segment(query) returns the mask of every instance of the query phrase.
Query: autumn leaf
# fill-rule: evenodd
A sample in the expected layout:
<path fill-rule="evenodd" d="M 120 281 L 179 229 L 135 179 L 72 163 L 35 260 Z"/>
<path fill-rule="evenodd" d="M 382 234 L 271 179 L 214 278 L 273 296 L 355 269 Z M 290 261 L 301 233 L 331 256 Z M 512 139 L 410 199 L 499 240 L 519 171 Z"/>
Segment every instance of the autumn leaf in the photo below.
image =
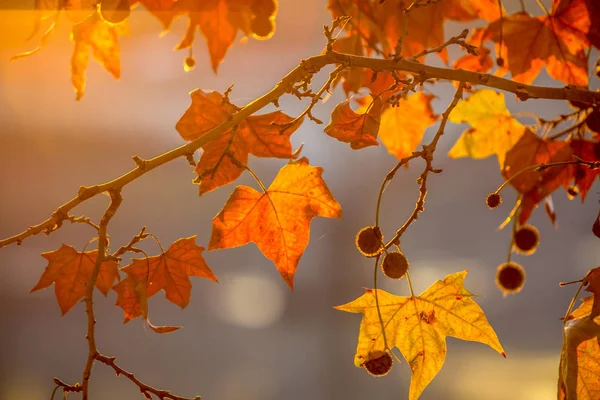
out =
<path fill-rule="evenodd" d="M 210 55 L 212 68 L 216 72 L 226 53 L 233 43 L 239 30 L 247 36 L 251 34 L 260 38 L 268 38 L 274 32 L 274 21 L 277 8 L 276 1 L 273 14 L 267 16 L 256 14 L 251 1 L 247 0 L 179 0 L 175 5 L 175 11 L 180 12 L 187 12 L 189 16 L 188 28 L 184 37 L 176 48 L 178 50 L 191 47 L 194 43 L 196 29 L 200 30 L 206 39 Z"/>
<path fill-rule="evenodd" d="M 113 287 L 118 296 L 116 305 L 123 309 L 126 322 L 139 316 L 146 318 L 148 314 L 147 305 L 147 299 L 164 289 L 167 300 L 183 308 L 187 306 L 190 300 L 191 288 L 190 276 L 194 276 L 206 278 L 217 282 L 216 278 L 206 263 L 202 255 L 205 248 L 195 245 L 195 236 L 177 240 L 162 254 L 146 258 L 133 259 L 132 263 L 120 269 L 127 274 L 126 278 Z"/>
<path fill-rule="evenodd" d="M 95 13 L 81 23 L 73 25 L 72 39 L 74 43 L 74 49 L 71 61 L 72 82 L 76 93 L 76 99 L 79 100 L 83 97 L 86 83 L 85 75 L 88 65 L 90 53 L 113 77 L 118 79 L 120 76 L 120 50 L 118 37 L 130 33 L 126 23 L 114 25 L 106 22 L 102 20 L 98 13 Z"/>
<path fill-rule="evenodd" d="M 324 129 L 325 133 L 343 142 L 349 143 L 351 148 L 356 150 L 375 145 L 378 146 L 377 136 L 379 131 L 381 117 L 381 113 L 383 105 L 381 100 L 378 96 L 367 108 L 364 113 L 356 113 L 350 106 L 350 101 L 346 100 L 338 104 L 331 113 L 331 121 Z"/>
<path fill-rule="evenodd" d="M 249 154 L 259 157 L 291 158 L 292 154 L 292 149 L 290 137 L 300 126 L 302 119 L 292 124 L 294 119 L 279 111 L 271 113 L 248 117 L 235 128 L 225 131 L 215 140 L 211 141 L 202 147 L 204 151 L 195 169 L 198 174 L 199 191 L 200 195 L 232 182 L 240 176 L 244 169 L 242 165 L 247 165 Z M 236 111 L 236 107 L 225 100 L 222 95 L 217 92 L 207 92 L 197 89 L 191 93 L 192 103 L 178 122 L 176 128 L 184 139 L 190 141 L 197 139 L 213 128 L 228 120 L 231 115 Z"/>
<path fill-rule="evenodd" d="M 309 241 L 309 229 L 311 220 L 317 216 L 332 218 L 341 218 L 341 208 L 335 199 L 321 176 L 323 172 L 322 168 L 311 166 L 305 157 L 299 160 L 291 162 L 282 168 L 266 192 L 261 193 L 247 186 L 238 186 L 232 194 L 219 214 L 214 218 L 209 250 L 238 247 L 253 241 L 262 253 L 273 262 L 288 285 L 293 289 L 293 281 L 298 263 Z"/>
<path fill-rule="evenodd" d="M 600 175 L 600 169 L 593 169 L 583 165 L 575 165 L 575 183 L 579 190 L 581 201 L 583 203 L 587 194 L 594 183 Z M 573 151 L 573 154 L 583 160 L 592 162 L 595 161 L 600 161 L 600 142 L 595 142 L 579 139 L 574 139 L 570 141 L 570 145 Z"/>
<path fill-rule="evenodd" d="M 600 326 L 596 318 L 586 316 L 581 318 L 574 319 L 566 322 L 564 327 L 563 342 L 559 372 L 559 399 L 596 400 L 600 397 Z"/>
<path fill-rule="evenodd" d="M 567 142 L 545 140 L 540 138 L 530 130 L 526 130 L 514 147 L 506 153 L 506 157 L 502 173 L 505 179 L 511 178 L 510 184 L 523 195 L 522 200 L 519 219 L 520 224 L 524 224 L 528 220 L 536 206 L 548 195 L 561 186 L 568 187 L 573 178 L 574 170 L 573 165 L 561 165 L 549 167 L 541 171 L 532 170 L 521 173 L 513 178 L 511 177 L 525 168 L 543 163 L 548 163 L 572 160 L 573 151 Z"/>
<path fill-rule="evenodd" d="M 388 346 L 398 348 L 410 366 L 412 373 L 409 395 L 410 400 L 417 399 L 440 370 L 446 357 L 446 337 L 450 336 L 465 340 L 480 342 L 486 344 L 504 356 L 506 356 L 496 334 L 488 322 L 483 311 L 472 298 L 472 294 L 464 288 L 464 281 L 467 271 L 449 274 L 442 282 L 438 280 L 419 296 L 396 296 L 382 290 L 377 290 L 378 301 Z M 354 362 L 357 367 L 361 367 L 368 358 L 369 353 L 376 351 L 386 351 L 382 331 L 382 325 L 377 310 L 375 290 L 367 289 L 363 295 L 351 302 L 334 308 L 344 311 L 363 314 Z"/>
<path fill-rule="evenodd" d="M 526 13 L 519 13 L 502 18 L 489 24 L 484 34 L 484 40 L 491 40 L 498 44 L 502 42 L 500 53 L 512 75 L 515 81 L 530 84 L 537 76 L 544 66 L 551 77 L 567 84 L 586 87 L 588 83 L 588 73 L 586 52 L 591 44 L 588 35 L 592 26 L 592 20 L 585 0 L 573 0 L 568 2 L 562 1 L 554 1 L 552 9 L 548 16 L 533 17 Z"/>
<path fill-rule="evenodd" d="M 471 157 L 475 159 L 486 158 L 496 153 L 501 167 L 503 166 L 506 153 L 516 144 L 525 131 L 525 127 L 512 116 L 506 107 L 504 99 L 504 94 L 487 89 L 482 89 L 471 94 L 469 98 L 458 103 L 449 116 L 450 121 L 456 123 L 467 123 L 472 127 L 464 131 L 449 152 L 451 158 Z"/>
<path fill-rule="evenodd" d="M 411 57 L 426 49 L 436 47 L 444 42 L 444 20 L 469 21 L 475 19 L 495 20 L 501 15 L 496 0 L 445 0 L 422 6 L 413 7 L 407 16 L 408 24 L 408 33 L 404 39 L 402 53 L 403 57 Z M 329 0 L 329 7 L 334 18 L 344 15 L 352 16 L 352 21 L 346 25 L 346 29 L 355 32 L 365 39 L 364 44 L 368 54 L 374 45 L 381 45 L 384 54 L 391 54 L 395 49 L 396 43 L 405 30 L 405 19 L 404 10 L 412 4 L 413 0 L 388 0 L 384 2 L 368 2 L 357 0 Z M 446 48 L 438 54 L 444 61 L 448 61 Z"/>
<path fill-rule="evenodd" d="M 177 16 L 177 12 L 174 9 L 174 4 L 178 1 L 176 0 L 132 0 L 132 8 L 138 4 L 142 4 L 145 8 L 161 22 L 165 30 L 169 29 L 172 23 L 173 19 Z"/>
<path fill-rule="evenodd" d="M 379 132 L 379 136 L 386 147 L 389 153 L 400 159 L 410 155 L 418 146 L 421 142 L 427 127 L 435 123 L 438 117 L 433 111 L 431 102 L 435 97 L 434 95 L 418 92 L 409 96 L 405 99 L 400 99 L 398 105 L 385 109 L 381 116 L 381 120 Z"/>
<path fill-rule="evenodd" d="M 57 250 L 40 254 L 49 262 L 39 281 L 30 291 L 34 292 L 46 288 L 54 283 L 56 297 L 63 316 L 80 300 L 85 296 L 87 282 L 91 279 L 97 257 L 98 251 L 80 252 L 70 246 L 64 244 Z M 118 275 L 117 263 L 113 261 L 104 261 L 101 265 L 95 285 L 106 297 L 114 282 Z"/>

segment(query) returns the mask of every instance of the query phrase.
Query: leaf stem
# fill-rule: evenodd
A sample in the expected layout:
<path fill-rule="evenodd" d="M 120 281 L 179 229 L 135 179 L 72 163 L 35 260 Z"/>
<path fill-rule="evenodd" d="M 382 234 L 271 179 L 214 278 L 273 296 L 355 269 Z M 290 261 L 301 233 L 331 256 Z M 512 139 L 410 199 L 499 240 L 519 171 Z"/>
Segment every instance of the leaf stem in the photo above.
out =
<path fill-rule="evenodd" d="M 581 282 L 577 290 L 570 303 L 566 313 L 563 319 L 563 327 L 566 323 L 569 315 L 570 315 L 579 294 L 585 284 L 587 284 L 587 281 L 584 277 Z"/>

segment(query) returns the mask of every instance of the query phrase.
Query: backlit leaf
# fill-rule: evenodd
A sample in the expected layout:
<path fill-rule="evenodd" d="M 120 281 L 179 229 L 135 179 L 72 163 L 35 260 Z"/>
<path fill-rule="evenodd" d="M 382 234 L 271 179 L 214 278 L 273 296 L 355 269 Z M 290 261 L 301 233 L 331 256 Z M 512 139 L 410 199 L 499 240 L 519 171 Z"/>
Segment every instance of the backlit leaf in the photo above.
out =
<path fill-rule="evenodd" d="M 208 143 L 202 147 L 204 151 L 195 169 L 198 174 L 199 191 L 200 195 L 232 182 L 239 177 L 243 170 L 242 165 L 247 165 L 249 154 L 261 157 L 289 158 L 293 155 L 290 137 L 300 125 L 302 121 L 289 125 L 294 119 L 279 111 L 266 114 L 248 117 L 235 128 L 223 132 L 220 137 Z M 225 100 L 222 95 L 214 91 L 208 93 L 198 89 L 191 93 L 192 103 L 178 122 L 176 128 L 184 139 L 190 141 L 197 139 L 213 128 L 229 119 L 230 115 L 235 112 L 236 108 Z"/>
<path fill-rule="evenodd" d="M 132 263 L 120 269 L 129 276 L 113 287 L 118 296 L 116 305 L 123 309 L 126 322 L 141 315 L 147 319 L 148 314 L 147 299 L 153 296 L 160 290 L 164 290 L 167 300 L 183 308 L 190 302 L 191 284 L 189 277 L 194 276 L 206 278 L 217 282 L 216 278 L 206 263 L 202 255 L 204 248 L 195 245 L 195 236 L 188 238 L 176 240 L 163 254 L 146 258 L 133 259 Z"/>
<path fill-rule="evenodd" d="M 477 159 L 484 158 L 496 154 L 501 167 L 503 165 L 506 152 L 514 146 L 524 133 L 525 127 L 511 116 L 505 105 L 504 94 L 487 89 L 482 89 L 471 94 L 469 98 L 458 103 L 449 116 L 450 121 L 456 123 L 468 123 L 472 127 L 464 131 L 449 152 L 451 158 L 469 157 Z"/>
<path fill-rule="evenodd" d="M 70 246 L 63 244 L 60 249 L 50 252 L 42 253 L 42 257 L 48 260 L 48 264 L 38 283 L 31 289 L 31 293 L 45 288 L 54 283 L 56 297 L 63 316 L 78 302 L 85 296 L 87 282 L 91 279 L 97 257 L 98 251 L 80 252 Z M 115 280 L 119 277 L 116 261 L 104 261 L 101 265 L 95 285 L 106 297 Z"/>
<path fill-rule="evenodd" d="M 364 113 L 356 113 L 350 106 L 349 100 L 345 100 L 337 105 L 332 112 L 331 117 L 331 122 L 325 127 L 324 131 L 329 135 L 343 142 L 349 143 L 352 149 L 361 149 L 373 145 L 378 146 L 377 136 L 379 131 L 381 117 L 382 101 L 378 96 L 367 108 Z"/>
<path fill-rule="evenodd" d="M 388 108 L 382 113 L 380 127 L 379 136 L 386 147 L 389 153 L 400 159 L 410 155 L 419 145 L 427 128 L 436 122 L 438 117 L 433 111 L 431 103 L 435 96 L 421 92 L 417 92 L 408 96 L 406 99 L 400 99 L 398 106 Z"/>
<path fill-rule="evenodd" d="M 398 348 L 410 366 L 412 373 L 409 395 L 410 400 L 416 400 L 442 367 L 446 356 L 446 337 L 450 336 L 465 340 L 485 343 L 505 357 L 504 351 L 494 331 L 488 322 L 483 311 L 472 298 L 472 294 L 464 288 L 464 280 L 467 270 L 448 275 L 443 281 L 437 281 L 420 295 L 415 297 L 397 296 L 378 289 L 377 294 L 381 316 L 387 340 L 389 346 Z M 386 351 L 383 338 L 382 327 L 377 310 L 375 290 L 367 289 L 365 293 L 354 301 L 334 308 L 344 311 L 363 314 L 358 340 L 358 345 L 354 361 L 356 367 L 361 367 L 372 351 Z"/>
<path fill-rule="evenodd" d="M 222 210 L 213 220 L 213 227 L 209 250 L 238 247 L 253 241 L 262 253 L 273 262 L 288 285 L 293 289 L 293 281 L 298 263 L 309 241 L 310 222 L 315 217 L 340 218 L 342 214 L 340 206 L 334 198 L 322 177 L 323 168 L 311 166 L 305 157 L 297 161 L 293 161 L 283 167 L 265 193 L 258 192 L 254 189 L 246 186 L 238 186 L 229 198 Z"/>

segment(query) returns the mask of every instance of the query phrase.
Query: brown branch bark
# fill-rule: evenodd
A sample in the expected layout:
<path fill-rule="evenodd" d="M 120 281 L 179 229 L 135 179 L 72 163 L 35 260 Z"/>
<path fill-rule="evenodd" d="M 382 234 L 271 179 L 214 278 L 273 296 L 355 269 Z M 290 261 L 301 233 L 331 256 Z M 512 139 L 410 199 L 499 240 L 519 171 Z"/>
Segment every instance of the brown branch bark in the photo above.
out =
<path fill-rule="evenodd" d="M 273 89 L 248 104 L 232 115 L 230 119 L 207 132 L 200 138 L 145 161 L 135 156 L 137 167 L 111 181 L 79 189 L 77 196 L 62 205 L 46 220 L 18 234 L 0 241 L 0 248 L 13 243 L 21 244 L 24 239 L 43 232 L 49 234 L 60 227 L 72 209 L 89 199 L 101 193 L 112 190 L 118 191 L 147 172 L 180 157 L 187 157 L 204 145 L 217 138 L 224 132 L 232 128 L 267 105 L 276 102 L 283 95 L 292 91 L 294 84 L 307 80 L 327 65 L 368 68 L 378 71 L 402 71 L 417 75 L 420 80 L 431 79 L 440 79 L 481 85 L 516 94 L 522 100 L 533 98 L 581 101 L 592 104 L 600 104 L 600 93 L 569 87 L 558 88 L 527 85 L 491 75 L 461 70 L 429 66 L 416 61 L 404 59 L 398 60 L 377 59 L 353 55 L 343 54 L 332 51 L 325 54 L 311 57 L 304 60 L 281 80 Z"/>

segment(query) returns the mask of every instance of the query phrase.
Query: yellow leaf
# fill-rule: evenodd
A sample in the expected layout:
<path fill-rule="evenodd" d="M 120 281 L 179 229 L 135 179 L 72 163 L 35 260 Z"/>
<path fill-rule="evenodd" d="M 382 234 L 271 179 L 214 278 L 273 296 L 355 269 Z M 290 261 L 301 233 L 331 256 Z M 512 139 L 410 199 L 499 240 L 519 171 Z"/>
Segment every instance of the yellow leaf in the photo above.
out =
<path fill-rule="evenodd" d="M 469 157 L 477 159 L 484 158 L 496 154 L 501 167 L 503 166 L 506 153 L 521 137 L 525 130 L 524 126 L 511 116 L 505 105 L 504 94 L 487 89 L 483 89 L 475 92 L 467 99 L 459 103 L 452 111 L 449 117 L 450 121 L 456 123 L 468 123 L 472 127 L 464 132 L 449 152 L 451 158 Z"/>
<path fill-rule="evenodd" d="M 600 344 L 600 326 L 597 319 L 587 316 L 582 318 L 575 319 L 565 323 L 563 338 L 563 344 L 559 372 L 559 399 L 574 400 L 595 400 L 600 398 Z"/>
<path fill-rule="evenodd" d="M 437 115 L 434 114 L 430 103 L 435 96 L 419 92 L 400 100 L 398 106 L 388 108 L 382 113 L 379 136 L 386 147 L 389 153 L 399 159 L 411 155 L 412 153 L 422 141 L 425 130 L 437 120 Z"/>
<path fill-rule="evenodd" d="M 483 311 L 472 298 L 472 294 L 464 288 L 464 280 L 467 270 L 448 275 L 443 281 L 437 281 L 419 296 L 396 296 L 378 289 L 377 293 L 380 311 L 389 348 L 396 346 L 409 364 L 413 374 L 411 380 L 409 400 L 416 400 L 442 367 L 446 354 L 446 337 L 450 336 L 465 340 L 484 343 L 505 356 L 504 351 L 493 329 L 489 324 Z M 361 367 L 368 358 L 369 352 L 386 351 L 376 304 L 375 290 L 368 289 L 362 296 L 347 304 L 335 308 L 339 310 L 363 314 L 359 334 L 358 345 L 354 361 L 356 366 Z"/>

